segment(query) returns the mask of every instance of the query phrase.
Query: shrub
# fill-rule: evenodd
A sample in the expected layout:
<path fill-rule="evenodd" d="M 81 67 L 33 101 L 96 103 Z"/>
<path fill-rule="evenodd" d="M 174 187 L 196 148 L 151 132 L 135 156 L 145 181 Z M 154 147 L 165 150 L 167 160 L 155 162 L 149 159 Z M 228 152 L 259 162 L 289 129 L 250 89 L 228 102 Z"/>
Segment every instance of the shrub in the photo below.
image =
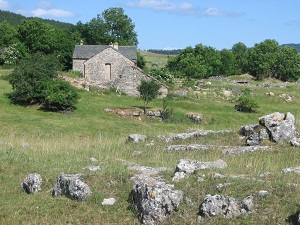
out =
<path fill-rule="evenodd" d="M 258 103 L 257 102 L 252 95 L 251 96 L 250 90 L 246 89 L 247 90 L 244 90 L 242 94 L 237 100 L 238 105 L 235 105 L 235 109 L 238 111 L 245 112 L 255 112 L 258 107 Z"/>
<path fill-rule="evenodd" d="M 42 85 L 44 85 L 43 92 L 42 91 L 43 100 L 42 105 L 45 110 L 56 111 L 61 111 L 72 110 L 76 107 L 73 106 L 78 102 L 79 97 L 78 93 L 75 88 L 65 81 L 61 80 L 57 80 L 53 81 L 54 80 L 46 82 Z"/>
<path fill-rule="evenodd" d="M 146 115 L 146 107 L 148 103 L 154 99 L 160 94 L 159 90 L 160 88 L 160 84 L 159 84 L 153 80 L 149 81 L 147 81 L 143 80 L 139 86 L 137 88 L 140 93 L 141 100 L 142 98 L 144 102 L 144 112 Z"/>

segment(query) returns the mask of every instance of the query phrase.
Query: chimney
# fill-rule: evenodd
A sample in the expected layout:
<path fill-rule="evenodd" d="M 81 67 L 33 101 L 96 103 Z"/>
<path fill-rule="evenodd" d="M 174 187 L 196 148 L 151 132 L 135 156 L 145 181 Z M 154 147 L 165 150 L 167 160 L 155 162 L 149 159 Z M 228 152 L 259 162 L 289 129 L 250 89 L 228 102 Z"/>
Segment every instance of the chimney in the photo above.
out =
<path fill-rule="evenodd" d="M 113 42 L 113 46 L 117 51 L 118 49 L 118 43 L 116 41 L 114 44 Z"/>
<path fill-rule="evenodd" d="M 80 45 L 83 45 L 83 40 L 81 40 L 80 43 Z"/>

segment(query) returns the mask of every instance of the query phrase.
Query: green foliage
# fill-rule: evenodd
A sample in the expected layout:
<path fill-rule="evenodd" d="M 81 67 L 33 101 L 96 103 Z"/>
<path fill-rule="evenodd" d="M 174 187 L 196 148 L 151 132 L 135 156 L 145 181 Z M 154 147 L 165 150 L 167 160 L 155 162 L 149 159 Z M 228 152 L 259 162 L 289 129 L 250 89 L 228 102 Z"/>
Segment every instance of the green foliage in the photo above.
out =
<path fill-rule="evenodd" d="M 43 82 L 42 96 L 43 100 L 42 104 L 44 109 L 46 110 L 55 111 L 61 111 L 72 110 L 76 107 L 73 106 L 78 102 L 79 97 L 78 93 L 75 88 L 71 86 L 68 82 L 61 80 L 48 80 L 50 81 Z"/>
<path fill-rule="evenodd" d="M 143 80 L 139 86 L 137 88 L 140 93 L 140 96 L 141 98 L 144 102 L 144 112 L 146 115 L 146 107 L 148 103 L 154 99 L 160 94 L 159 90 L 160 88 L 160 84 L 159 84 L 153 80 L 149 81 L 147 81 Z"/>
<path fill-rule="evenodd" d="M 220 51 L 220 57 L 221 55 L 220 61 L 221 61 L 220 74 L 224 75 L 225 76 L 235 75 L 236 73 L 236 59 L 234 54 L 232 51 L 225 49 L 224 49 Z"/>
<path fill-rule="evenodd" d="M 254 98 L 251 93 L 249 89 L 245 89 L 242 93 L 240 97 L 237 100 L 237 105 L 235 107 L 238 111 L 245 112 L 255 112 L 258 107 L 258 103 Z"/>
<path fill-rule="evenodd" d="M 232 48 L 232 53 L 234 54 L 236 63 L 236 69 L 235 67 L 236 73 L 237 74 L 243 74 L 248 72 L 248 51 L 247 46 L 243 43 L 239 42 L 235 44 L 234 44 Z"/>
<path fill-rule="evenodd" d="M 17 32 L 15 28 L 6 21 L 0 23 L 0 47 L 7 47 L 13 44 L 17 41 Z"/>
<path fill-rule="evenodd" d="M 16 43 L 9 46 L 10 47 L 5 48 L 3 52 L 0 56 L 1 59 L 0 59 L 4 65 L 14 65 L 21 59 L 27 56 L 26 48 L 25 47 L 22 43 L 18 42 L 16 42 Z"/>
<path fill-rule="evenodd" d="M 77 102 L 78 96 L 75 90 L 66 83 L 57 79 L 57 75 L 56 71 L 60 68 L 56 58 L 51 55 L 47 56 L 37 53 L 26 59 L 21 60 L 14 71 L 12 73 L 10 77 L 10 83 L 12 86 L 13 92 L 9 93 L 9 97 L 13 103 L 22 104 L 42 104 L 45 109 L 60 110 L 71 109 L 76 102 Z"/>
<path fill-rule="evenodd" d="M 137 35 L 134 30 L 135 26 L 131 19 L 127 16 L 122 8 L 114 7 L 106 10 L 86 24 L 82 24 L 81 22 L 77 23 L 76 27 L 78 31 L 87 44 L 93 45 L 98 44 L 109 44 L 112 42 L 117 42 L 121 45 L 138 45 Z"/>
<path fill-rule="evenodd" d="M 140 52 L 137 52 L 137 66 L 143 70 L 144 68 L 145 70 L 146 65 L 146 61 L 144 57 L 142 56 Z"/>
<path fill-rule="evenodd" d="M 173 109 L 169 107 L 169 96 L 168 96 L 164 98 L 163 97 L 163 101 L 162 110 L 160 112 L 162 120 L 165 122 L 171 122 L 172 120 L 173 113 Z"/>
<path fill-rule="evenodd" d="M 148 71 L 148 72 L 150 75 L 154 77 L 160 81 L 168 83 L 168 84 L 172 84 L 174 82 L 174 78 L 170 72 L 165 68 L 153 68 Z"/>

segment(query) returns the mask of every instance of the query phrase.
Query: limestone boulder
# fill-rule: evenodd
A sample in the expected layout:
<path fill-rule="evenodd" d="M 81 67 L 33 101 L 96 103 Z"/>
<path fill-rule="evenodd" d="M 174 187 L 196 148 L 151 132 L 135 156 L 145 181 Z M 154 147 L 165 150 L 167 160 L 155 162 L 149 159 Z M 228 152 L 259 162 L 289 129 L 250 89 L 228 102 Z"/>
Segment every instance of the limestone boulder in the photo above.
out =
<path fill-rule="evenodd" d="M 274 112 L 274 113 L 260 117 L 259 120 L 260 125 L 264 126 L 267 130 L 270 135 L 271 140 L 277 143 L 284 141 L 289 141 L 293 139 L 297 134 L 297 132 L 295 126 L 295 116 L 290 113 L 289 112 L 285 114 L 284 113 Z"/>
<path fill-rule="evenodd" d="M 60 174 L 57 180 L 57 182 L 52 191 L 52 195 L 53 197 L 62 196 L 64 195 L 72 199 L 79 201 L 83 201 L 87 199 L 91 194 L 92 193 L 88 185 L 81 178 L 82 174 L 67 174 L 61 173 L 63 174 Z"/>
<path fill-rule="evenodd" d="M 168 184 L 163 181 L 155 179 L 151 179 L 150 177 L 140 177 L 134 180 L 132 195 L 133 201 L 140 217 L 140 221 L 144 224 L 155 224 L 159 223 L 163 221 L 173 212 L 179 207 L 179 205 L 183 200 L 183 192 L 179 190 L 174 190 L 174 185 Z"/>
<path fill-rule="evenodd" d="M 207 194 L 204 198 L 203 202 L 201 204 L 199 209 L 199 213 L 200 217 L 205 218 L 212 218 L 216 216 L 220 216 L 226 218 L 232 218 L 240 216 L 242 214 L 250 213 L 253 209 L 254 207 L 253 200 L 253 196 L 251 195 L 248 196 L 241 201 L 241 202 L 233 198 L 228 196 L 218 195 L 213 195 Z"/>
<path fill-rule="evenodd" d="M 26 176 L 24 180 L 21 184 L 21 188 L 24 189 L 25 192 L 29 194 L 34 194 L 40 191 L 41 191 L 42 179 L 40 175 L 36 173 L 31 173 Z"/>

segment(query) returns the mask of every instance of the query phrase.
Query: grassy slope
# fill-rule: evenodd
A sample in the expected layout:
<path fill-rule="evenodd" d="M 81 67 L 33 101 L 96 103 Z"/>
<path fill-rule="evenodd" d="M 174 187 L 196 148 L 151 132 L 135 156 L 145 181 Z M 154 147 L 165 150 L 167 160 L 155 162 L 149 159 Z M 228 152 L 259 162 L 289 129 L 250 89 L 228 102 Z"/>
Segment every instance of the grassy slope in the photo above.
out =
<path fill-rule="evenodd" d="M 130 176 L 133 172 L 128 170 L 119 160 L 126 160 L 147 166 L 163 166 L 175 168 L 177 160 L 184 158 L 207 161 L 211 161 L 221 158 L 230 166 L 224 170 L 212 170 L 199 172 L 187 179 L 175 184 L 176 188 L 181 189 L 193 202 L 192 206 L 182 203 L 178 212 L 171 217 L 165 224 L 193 224 L 197 216 L 198 207 L 205 194 L 214 194 L 219 192 L 214 188 L 216 184 L 225 182 L 225 180 L 211 178 L 214 172 L 230 175 L 244 174 L 249 177 L 257 178 L 260 173 L 268 171 L 274 173 L 263 182 L 227 178 L 226 181 L 233 184 L 219 193 L 241 199 L 249 194 L 254 194 L 263 189 L 270 191 L 272 196 L 261 198 L 255 197 L 257 212 L 253 215 L 232 220 L 217 219 L 205 222 L 208 224 L 286 224 L 285 219 L 297 211 L 300 191 L 298 187 L 286 185 L 290 183 L 299 183 L 298 176 L 292 174 L 284 175 L 280 173 L 282 168 L 300 166 L 299 150 L 285 144 L 275 145 L 271 152 L 258 152 L 237 156 L 223 155 L 216 149 L 206 152 L 199 151 L 191 152 L 168 152 L 164 150 L 166 145 L 156 138 L 158 134 L 177 133 L 195 129 L 211 129 L 215 130 L 228 129 L 237 130 L 241 125 L 257 123 L 258 117 L 275 111 L 284 112 L 290 111 L 296 116 L 297 126 L 299 130 L 300 111 L 299 106 L 300 99 L 299 86 L 290 85 L 286 88 L 275 88 L 267 89 L 255 87 L 254 92 L 260 105 L 259 112 L 252 114 L 236 112 L 232 102 L 211 95 L 170 100 L 169 105 L 174 111 L 177 122 L 168 124 L 155 121 L 137 121 L 125 120 L 104 112 L 105 107 L 127 107 L 142 106 L 141 100 L 124 96 L 118 97 L 113 93 L 96 91 L 88 92 L 81 92 L 81 98 L 74 113 L 64 114 L 38 111 L 35 107 L 24 107 L 11 105 L 4 95 L 11 90 L 7 81 L 0 79 L 0 150 L 0 181 L 1 185 L 0 224 L 138 224 L 135 213 L 129 210 L 127 201 L 131 188 Z M 86 182 L 92 187 L 93 195 L 87 202 L 77 203 L 64 197 L 52 198 L 50 192 L 54 185 L 57 177 L 61 173 L 84 173 Z M 30 197 L 21 191 L 20 184 L 27 173 L 38 172 L 43 178 L 43 188 L 41 192 Z M 236 132 L 224 135 L 213 135 L 188 142 L 219 145 L 231 145 L 242 144 Z M 124 143 L 129 133 L 141 133 L 148 136 L 148 140 L 155 140 L 154 146 L 146 148 L 144 143 L 134 145 Z M 186 121 L 183 115 L 188 112 L 203 113 L 205 120 L 204 124 L 194 124 Z M 222 88 L 231 89 L 239 89 L 240 87 L 213 80 L 209 92 L 218 93 Z M 111 207 L 103 207 L 101 203 L 103 198 L 116 197 L 117 203 Z M 295 95 L 294 101 L 286 104 L 277 96 L 283 93 Z M 103 170 L 96 172 L 89 172 L 81 169 L 89 165 L 100 165 Z M 154 108 L 162 108 L 162 101 L 158 99 L 149 104 Z M 131 157 L 134 150 L 143 150 L 141 157 Z M 197 176 L 206 175 L 206 182 L 197 182 Z M 164 173 L 167 182 L 171 180 L 172 171 Z M 87 160 L 91 157 L 99 159 L 99 163 L 91 163 Z M 267 91 L 273 91 L 276 96 L 266 96 Z"/>

